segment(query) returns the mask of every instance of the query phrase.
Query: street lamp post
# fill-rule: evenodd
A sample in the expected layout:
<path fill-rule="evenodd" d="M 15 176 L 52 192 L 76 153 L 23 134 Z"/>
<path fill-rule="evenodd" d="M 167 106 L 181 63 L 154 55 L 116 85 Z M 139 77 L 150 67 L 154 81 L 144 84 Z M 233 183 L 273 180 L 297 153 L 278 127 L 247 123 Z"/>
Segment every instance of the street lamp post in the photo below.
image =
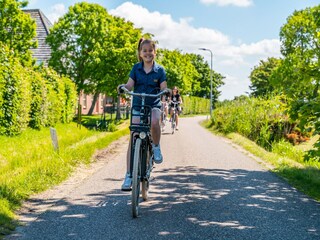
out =
<path fill-rule="evenodd" d="M 211 58 L 211 63 L 210 78 L 210 119 L 212 116 L 212 68 L 213 54 L 211 50 L 206 48 L 199 48 L 199 50 L 208 51 L 210 52 Z"/>

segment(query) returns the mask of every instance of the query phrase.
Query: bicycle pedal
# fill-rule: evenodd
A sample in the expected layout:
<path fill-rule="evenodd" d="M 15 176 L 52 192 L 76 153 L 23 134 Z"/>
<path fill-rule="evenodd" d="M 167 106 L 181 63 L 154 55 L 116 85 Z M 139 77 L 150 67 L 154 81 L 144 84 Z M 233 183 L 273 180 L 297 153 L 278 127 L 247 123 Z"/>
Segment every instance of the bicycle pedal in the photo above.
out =
<path fill-rule="evenodd" d="M 131 187 L 130 189 L 121 189 L 121 191 L 126 192 L 128 192 L 132 191 Z"/>

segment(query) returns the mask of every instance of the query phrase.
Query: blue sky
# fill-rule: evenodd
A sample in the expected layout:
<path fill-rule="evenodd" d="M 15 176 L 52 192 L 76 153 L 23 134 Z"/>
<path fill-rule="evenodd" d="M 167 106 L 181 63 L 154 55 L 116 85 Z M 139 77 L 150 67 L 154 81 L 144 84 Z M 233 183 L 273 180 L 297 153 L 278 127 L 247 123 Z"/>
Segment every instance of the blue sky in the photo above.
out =
<path fill-rule="evenodd" d="M 286 21 L 287 17 L 297 10 L 318 5 L 320 0 L 139 0 L 126 1 L 120 0 L 101 1 L 96 0 L 86 2 L 97 3 L 106 8 L 110 14 L 121 16 L 134 23 L 136 27 L 141 27 L 146 31 L 154 34 L 159 43 L 159 47 L 170 49 L 179 49 L 183 52 L 202 54 L 210 63 L 210 53 L 197 50 L 202 47 L 211 49 L 213 53 L 213 69 L 225 76 L 225 85 L 220 88 L 221 93 L 220 100 L 232 99 L 249 91 L 250 81 L 248 77 L 254 66 L 258 65 L 259 61 L 271 57 L 280 57 L 280 49 L 279 32 L 281 27 Z M 72 0 L 29 0 L 28 8 L 40 9 L 53 23 L 67 11 L 69 6 L 82 1 Z"/>

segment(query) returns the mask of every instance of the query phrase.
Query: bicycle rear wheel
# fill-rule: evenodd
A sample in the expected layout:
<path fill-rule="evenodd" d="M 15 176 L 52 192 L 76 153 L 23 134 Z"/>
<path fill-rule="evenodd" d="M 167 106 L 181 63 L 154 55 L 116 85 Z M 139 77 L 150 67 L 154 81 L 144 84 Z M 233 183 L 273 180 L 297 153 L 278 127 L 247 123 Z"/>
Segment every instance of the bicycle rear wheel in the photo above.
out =
<path fill-rule="evenodd" d="M 138 216 L 139 212 L 139 203 L 140 187 L 141 167 L 141 139 L 139 138 L 137 138 L 135 144 L 134 156 L 133 161 L 132 180 L 132 214 L 135 219 Z"/>
<path fill-rule="evenodd" d="M 150 176 L 146 176 L 146 177 L 142 182 L 142 197 L 144 201 L 146 201 L 148 200 L 149 182 L 149 178 Z M 150 163 L 151 153 L 151 146 L 149 146 L 147 150 L 146 159 L 146 172 L 147 172 L 151 173 L 153 165 L 151 161 Z M 145 174 L 147 175 L 147 173 Z"/>

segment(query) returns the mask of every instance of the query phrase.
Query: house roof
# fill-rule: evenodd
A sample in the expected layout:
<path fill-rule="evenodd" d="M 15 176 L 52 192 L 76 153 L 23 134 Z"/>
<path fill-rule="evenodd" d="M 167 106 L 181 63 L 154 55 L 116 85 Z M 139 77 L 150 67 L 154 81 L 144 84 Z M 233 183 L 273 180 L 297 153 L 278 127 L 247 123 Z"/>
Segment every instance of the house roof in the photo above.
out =
<path fill-rule="evenodd" d="M 33 57 L 38 61 L 40 62 L 44 62 L 46 66 L 51 55 L 51 50 L 50 46 L 44 41 L 49 33 L 50 28 L 53 26 L 49 19 L 38 9 L 24 9 L 23 11 L 26 13 L 30 14 L 31 17 L 35 20 L 36 24 L 36 38 L 38 42 L 38 47 L 35 49 L 31 49 Z"/>

